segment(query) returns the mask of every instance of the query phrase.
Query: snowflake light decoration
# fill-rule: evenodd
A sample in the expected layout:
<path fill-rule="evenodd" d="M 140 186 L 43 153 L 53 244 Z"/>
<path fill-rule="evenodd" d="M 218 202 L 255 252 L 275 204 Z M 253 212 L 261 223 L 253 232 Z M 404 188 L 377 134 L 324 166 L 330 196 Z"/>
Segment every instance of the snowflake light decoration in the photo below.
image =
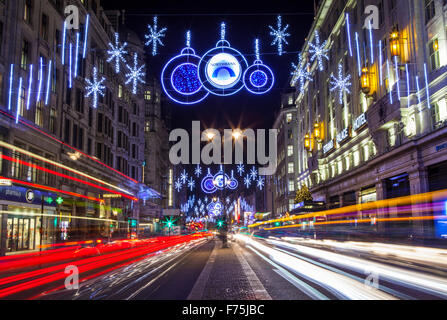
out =
<path fill-rule="evenodd" d="M 259 177 L 258 181 L 257 182 L 257 186 L 259 190 L 263 190 L 263 189 L 265 185 L 265 179 L 263 177 Z"/>
<path fill-rule="evenodd" d="M 191 177 L 189 181 L 188 182 L 188 187 L 192 193 L 193 189 L 194 191 L 195 186 L 195 182 L 192 177 Z"/>
<path fill-rule="evenodd" d="M 237 166 L 237 170 L 240 176 L 242 177 L 245 171 L 244 165 L 241 163 Z"/>
<path fill-rule="evenodd" d="M 300 87 L 300 92 L 303 93 L 304 91 L 304 86 L 306 82 L 307 81 L 308 81 L 312 82 L 313 80 L 311 76 L 309 71 L 310 65 L 311 64 L 307 63 L 303 65 L 303 58 L 301 52 L 298 57 L 299 59 L 298 65 L 295 65 L 293 62 L 292 65 L 293 70 L 291 74 L 292 76 L 292 83 L 294 86 L 298 80 Z"/>
<path fill-rule="evenodd" d="M 287 31 L 290 25 L 286 25 L 283 29 L 282 24 L 282 17 L 278 15 L 277 22 L 277 29 L 276 29 L 271 26 L 269 26 L 270 30 L 271 30 L 270 35 L 274 37 L 274 39 L 271 45 L 273 46 L 277 45 L 278 49 L 278 54 L 281 56 L 283 53 L 283 43 L 288 44 L 287 39 L 290 35 Z"/>
<path fill-rule="evenodd" d="M 182 174 L 181 172 L 180 181 L 184 184 L 186 184 L 187 181 L 189 176 L 188 177 L 188 172 L 187 174 L 186 170 L 183 170 Z"/>
<path fill-rule="evenodd" d="M 258 175 L 257 169 L 254 167 L 253 167 L 250 172 L 250 175 L 253 181 L 255 181 Z"/>
<path fill-rule="evenodd" d="M 247 175 L 244 180 L 244 183 L 247 189 L 249 189 L 252 183 L 252 179 L 250 175 Z"/>
<path fill-rule="evenodd" d="M 153 25 L 148 25 L 149 33 L 150 34 L 145 35 L 146 40 L 147 38 L 146 46 L 148 46 L 152 45 L 152 55 L 156 57 L 157 53 L 158 45 L 164 46 L 163 42 L 160 39 L 165 37 L 165 33 L 167 30 L 167 28 L 163 28 L 160 30 L 158 30 L 158 18 L 156 15 L 153 20 Z"/>
<path fill-rule="evenodd" d="M 195 170 L 195 174 L 197 177 L 198 178 L 200 177 L 202 173 L 202 169 L 200 165 L 198 163 L 197 166 Z"/>
<path fill-rule="evenodd" d="M 142 66 L 138 67 L 138 54 L 134 52 L 134 63 L 132 67 L 127 64 L 126 63 L 126 67 L 130 70 L 129 71 L 125 76 L 127 80 L 125 83 L 127 85 L 132 82 L 133 88 L 132 92 L 135 94 L 137 93 L 137 86 L 139 82 L 144 84 L 145 83 L 144 79 L 145 75 L 145 73 L 143 70 L 145 67 L 144 63 Z"/>
<path fill-rule="evenodd" d="M 344 76 L 343 71 L 343 66 L 339 63 L 338 70 L 338 75 L 337 79 L 332 73 L 331 76 L 332 81 L 331 79 L 330 85 L 333 87 L 330 88 L 330 92 L 332 92 L 338 90 L 339 94 L 339 103 L 343 105 L 343 97 L 344 93 L 350 94 L 350 89 L 349 89 L 352 84 L 350 81 L 351 77 L 351 75 Z"/>
<path fill-rule="evenodd" d="M 98 103 L 98 94 L 102 96 L 103 97 L 105 96 L 105 92 L 104 92 L 106 88 L 103 84 L 105 80 L 104 76 L 99 82 L 98 79 L 98 74 L 97 69 L 95 66 L 93 69 L 93 78 L 91 82 L 89 79 L 86 79 L 87 84 L 86 88 L 85 88 L 87 92 L 86 97 L 91 97 L 89 96 L 93 95 L 93 101 L 92 105 L 96 110 Z"/>
<path fill-rule="evenodd" d="M 176 188 L 177 192 L 181 192 L 180 191 L 182 188 L 182 182 L 179 180 L 178 179 L 175 183 L 175 190 Z"/>
<path fill-rule="evenodd" d="M 111 43 L 109 43 L 111 50 L 106 51 L 108 52 L 109 58 L 106 62 L 112 62 L 110 61 L 115 60 L 115 72 L 118 74 L 120 71 L 120 62 L 126 63 L 124 56 L 128 52 L 124 49 L 127 47 L 127 42 L 126 42 L 122 44 L 124 45 L 120 46 L 118 33 L 115 33 L 115 46 Z"/>
<path fill-rule="evenodd" d="M 312 62 L 316 60 L 318 61 L 319 70 L 322 71 L 324 70 L 323 62 L 323 58 L 324 58 L 329 61 L 329 58 L 327 54 L 330 50 L 325 48 L 327 44 L 327 40 L 322 44 L 320 43 L 320 39 L 318 31 L 315 31 L 315 44 L 311 43 L 309 43 L 310 48 L 309 52 L 312 56 L 311 55 L 310 61 Z"/>

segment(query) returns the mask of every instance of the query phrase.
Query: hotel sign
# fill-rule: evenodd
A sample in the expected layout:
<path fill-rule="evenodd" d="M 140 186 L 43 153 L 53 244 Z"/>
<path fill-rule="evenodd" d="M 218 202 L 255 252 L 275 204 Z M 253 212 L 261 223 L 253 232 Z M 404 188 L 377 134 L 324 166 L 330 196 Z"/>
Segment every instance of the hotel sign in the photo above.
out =
<path fill-rule="evenodd" d="M 326 154 L 330 152 L 335 149 L 335 142 L 336 141 L 332 140 L 331 141 L 324 145 L 323 148 L 323 153 Z"/>
<path fill-rule="evenodd" d="M 346 141 L 347 140 L 351 137 L 351 131 L 349 127 L 341 131 L 337 136 L 337 142 L 339 145 Z"/>
<path fill-rule="evenodd" d="M 367 120 L 366 113 L 364 113 L 358 117 L 354 122 L 353 129 L 354 131 L 358 131 L 364 127 L 367 123 Z"/>

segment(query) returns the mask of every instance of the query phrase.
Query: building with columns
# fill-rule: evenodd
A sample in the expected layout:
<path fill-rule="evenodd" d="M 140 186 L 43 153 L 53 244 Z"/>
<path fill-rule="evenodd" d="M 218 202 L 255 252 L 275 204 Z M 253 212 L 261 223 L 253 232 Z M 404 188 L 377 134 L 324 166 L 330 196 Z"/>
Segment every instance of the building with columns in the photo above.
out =
<path fill-rule="evenodd" d="M 312 81 L 305 81 L 302 88 L 295 76 L 291 84 L 297 88 L 297 112 L 299 137 L 307 137 L 300 142 L 307 154 L 307 164 L 310 178 L 302 182 L 308 185 L 316 201 L 324 201 L 331 208 L 439 190 L 447 188 L 447 36 L 446 31 L 447 3 L 440 0 L 323 0 L 318 3 L 317 14 L 303 48 L 303 69 L 309 72 Z M 311 61 L 311 44 L 315 45 L 318 31 L 320 44 L 327 40 L 326 46 L 328 59 L 322 56 L 322 65 L 317 59 Z M 432 233 L 432 226 L 415 223 L 417 233 Z M 350 75 L 346 91 L 342 82 L 330 83 L 340 76 L 344 79 Z M 396 217 L 397 213 L 388 212 L 385 217 Z"/>

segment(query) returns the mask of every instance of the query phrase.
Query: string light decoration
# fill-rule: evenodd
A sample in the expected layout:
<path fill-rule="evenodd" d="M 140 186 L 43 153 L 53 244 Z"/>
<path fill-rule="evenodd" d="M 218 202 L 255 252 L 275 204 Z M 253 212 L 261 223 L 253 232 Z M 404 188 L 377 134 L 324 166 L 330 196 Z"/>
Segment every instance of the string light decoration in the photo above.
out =
<path fill-rule="evenodd" d="M 256 180 L 258 175 L 258 171 L 257 171 L 256 167 L 253 167 L 250 172 L 250 175 L 253 181 L 255 181 Z"/>
<path fill-rule="evenodd" d="M 330 88 L 330 92 L 334 92 L 334 91 L 338 90 L 339 94 L 339 103 L 343 105 L 343 99 L 344 93 L 350 94 L 350 86 L 352 85 L 351 81 L 350 83 L 351 75 L 344 76 L 343 72 L 343 68 L 342 64 L 339 64 L 338 69 L 338 77 L 335 77 L 332 73 L 331 76 L 332 81 L 331 79 L 330 85 L 333 87 Z"/>
<path fill-rule="evenodd" d="M 189 176 L 185 169 L 184 169 L 180 176 L 180 180 L 181 180 L 183 184 L 186 184 L 187 181 Z"/>
<path fill-rule="evenodd" d="M 264 178 L 260 176 L 257 181 L 257 185 L 258 189 L 262 191 L 265 185 L 265 180 Z"/>
<path fill-rule="evenodd" d="M 249 189 L 250 188 L 252 183 L 252 179 L 250 175 L 247 175 L 244 179 L 244 183 L 247 189 Z"/>
<path fill-rule="evenodd" d="M 298 56 L 298 65 L 295 65 L 293 62 L 292 65 L 293 70 L 291 74 L 292 76 L 292 85 L 295 86 L 298 80 L 299 84 L 299 88 L 301 93 L 305 92 L 304 91 L 304 87 L 307 80 L 308 81 L 313 82 L 313 78 L 312 78 L 310 73 L 308 70 L 310 69 L 310 65 L 309 63 L 303 64 L 303 58 L 301 52 Z"/>
<path fill-rule="evenodd" d="M 188 187 L 192 193 L 193 189 L 194 191 L 195 185 L 195 180 L 191 177 L 189 181 L 188 182 Z"/>
<path fill-rule="evenodd" d="M 245 168 L 243 164 L 241 162 L 237 167 L 237 171 L 241 177 L 242 177 L 245 171 Z"/>
<path fill-rule="evenodd" d="M 327 39 L 322 45 L 320 42 L 319 32 L 315 30 L 315 44 L 309 42 L 309 46 L 310 46 L 309 52 L 312 56 L 311 55 L 310 61 L 312 62 L 316 60 L 318 61 L 319 70 L 322 71 L 324 70 L 323 59 L 323 58 L 329 61 L 329 58 L 327 54 L 330 50 L 326 48 L 327 42 L 328 44 Z"/>
<path fill-rule="evenodd" d="M 126 63 L 124 57 L 128 52 L 124 49 L 128 46 L 127 42 L 124 42 L 123 45 L 120 45 L 119 38 L 119 34 L 115 32 L 115 44 L 110 43 L 108 44 L 111 49 L 107 51 L 109 57 L 107 61 L 110 63 L 113 59 L 115 62 L 115 71 L 117 75 L 120 71 L 120 62 Z"/>
<path fill-rule="evenodd" d="M 194 172 L 195 172 L 196 177 L 198 178 L 200 177 L 202 173 L 202 169 L 200 165 L 201 164 L 197 164 L 197 165 Z"/>
<path fill-rule="evenodd" d="M 191 32 L 187 30 L 186 37 L 186 47 L 181 52 L 181 53 L 170 60 L 163 69 L 161 77 L 161 81 L 164 91 L 169 98 L 175 102 L 181 104 L 190 105 L 198 103 L 204 100 L 209 94 L 203 87 L 198 74 L 198 66 L 201 58 L 195 54 L 195 50 L 191 46 Z"/>
<path fill-rule="evenodd" d="M 178 191 L 176 192 L 180 192 L 182 188 L 183 185 L 180 179 L 179 179 L 175 182 L 175 186 L 174 184 L 176 190 Z"/>
<path fill-rule="evenodd" d="M 254 94 L 260 95 L 269 92 L 272 88 L 275 81 L 273 71 L 269 67 L 264 64 L 260 58 L 259 39 L 255 39 L 255 53 L 256 59 L 253 65 L 248 68 L 245 72 L 243 77 L 245 86 L 248 91 Z"/>
<path fill-rule="evenodd" d="M 152 44 L 152 56 L 156 56 L 158 52 L 158 45 L 163 46 L 164 46 L 164 43 L 160 40 L 165 37 L 165 34 L 167 30 L 167 28 L 163 28 L 160 30 L 158 30 L 158 18 L 156 15 L 153 19 L 153 25 L 148 25 L 149 33 L 150 34 L 145 35 L 146 40 L 147 38 L 146 46 L 151 46 Z"/>
<path fill-rule="evenodd" d="M 33 78 L 33 73 L 34 65 L 32 64 L 30 64 L 30 68 L 28 84 L 28 92 L 27 97 L 26 108 L 28 111 L 30 107 L 30 103 L 32 92 Z"/>
<path fill-rule="evenodd" d="M 134 52 L 133 66 L 126 65 L 129 71 L 125 76 L 127 80 L 126 80 L 125 84 L 127 85 L 132 82 L 132 92 L 133 94 L 137 94 L 137 87 L 138 83 L 146 84 L 144 79 L 146 74 L 143 70 L 145 68 L 145 64 L 138 66 L 138 54 Z"/>
<path fill-rule="evenodd" d="M 269 27 L 271 31 L 269 34 L 275 38 L 271 44 L 273 46 L 277 46 L 279 56 L 282 56 L 283 52 L 283 44 L 289 45 L 288 44 L 287 37 L 291 36 L 287 31 L 290 25 L 286 25 L 283 29 L 282 22 L 282 17 L 279 15 L 277 18 L 277 28 L 275 29 L 274 27 L 270 26 Z"/>
<path fill-rule="evenodd" d="M 86 97 L 90 97 L 92 94 L 93 98 L 92 106 L 96 109 L 98 105 L 98 95 L 105 96 L 105 91 L 106 87 L 103 84 L 106 80 L 103 76 L 99 82 L 98 79 L 98 74 L 97 69 L 95 66 L 93 69 L 93 78 L 91 82 L 89 79 L 86 79 L 87 84 L 86 88 L 85 88 L 87 92 Z"/>
<path fill-rule="evenodd" d="M 21 100 L 21 94 L 23 78 L 21 76 L 19 79 L 19 83 L 17 97 L 17 102 L 16 119 L 16 124 L 20 123 L 19 122 L 19 118 L 21 111 L 21 103 L 20 98 Z"/>

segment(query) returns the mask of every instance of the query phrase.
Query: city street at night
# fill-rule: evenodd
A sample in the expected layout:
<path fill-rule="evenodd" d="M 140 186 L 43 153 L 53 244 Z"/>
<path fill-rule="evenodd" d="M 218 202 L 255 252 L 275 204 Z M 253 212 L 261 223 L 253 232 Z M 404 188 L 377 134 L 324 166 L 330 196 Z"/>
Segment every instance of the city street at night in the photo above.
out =
<path fill-rule="evenodd" d="M 368 301 L 361 313 L 385 311 L 371 303 L 410 303 L 447 300 L 447 27 L 447 3 L 442 0 L 322 0 L 258 2 L 91 0 L 0 0 L 0 303 L 38 302 L 38 309 L 48 310 L 47 304 L 68 304 L 87 303 L 103 311 L 105 301 L 121 301 L 107 310 L 121 310 L 134 317 L 136 302 L 146 311 L 162 313 L 166 319 L 248 319 L 302 316 L 302 311 L 339 310 L 319 307 L 329 302 L 346 312 L 352 308 L 342 301 L 354 299 L 356 306 Z"/>

